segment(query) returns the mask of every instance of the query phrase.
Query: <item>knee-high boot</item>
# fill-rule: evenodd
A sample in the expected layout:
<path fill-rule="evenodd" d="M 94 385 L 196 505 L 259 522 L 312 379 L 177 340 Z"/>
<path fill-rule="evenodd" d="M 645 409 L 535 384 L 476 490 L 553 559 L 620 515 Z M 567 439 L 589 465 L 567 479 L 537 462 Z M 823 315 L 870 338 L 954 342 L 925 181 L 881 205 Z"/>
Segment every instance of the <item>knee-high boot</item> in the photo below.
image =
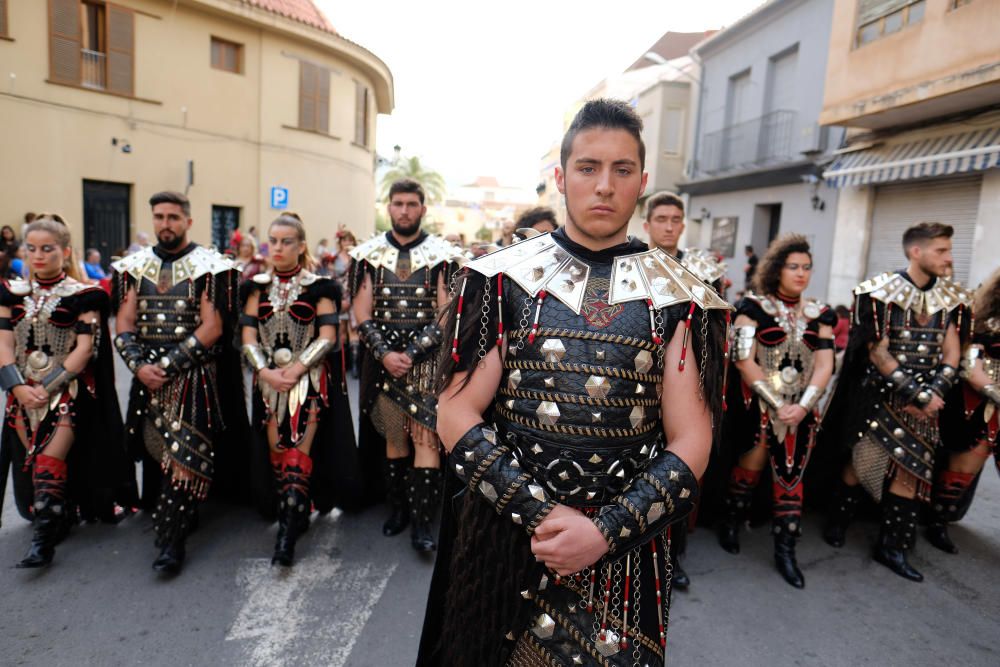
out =
<path fill-rule="evenodd" d="M 383 526 L 383 534 L 388 537 L 401 533 L 408 526 L 410 519 L 410 509 L 408 501 L 407 482 L 408 472 L 411 466 L 410 458 L 387 458 L 386 484 L 387 488 L 387 500 L 390 510 L 390 514 Z"/>
<path fill-rule="evenodd" d="M 801 519 L 803 500 L 803 486 L 800 481 L 794 488 L 790 490 L 777 483 L 773 483 L 773 510 L 774 556 L 776 569 L 789 584 L 797 588 L 804 588 L 804 577 L 797 564 L 795 550 L 796 540 L 801 534 Z"/>
<path fill-rule="evenodd" d="M 297 540 L 303 531 L 303 526 L 308 524 L 308 518 L 311 511 L 311 503 L 309 495 L 309 485 L 313 467 L 312 459 L 305 453 L 293 448 L 284 452 L 284 463 L 282 471 L 282 481 L 281 504 L 279 511 L 279 525 L 272 563 L 290 568 L 294 561 L 294 553 Z"/>
<path fill-rule="evenodd" d="M 953 554 L 958 554 L 958 549 L 951 539 L 948 533 L 948 523 L 957 520 L 959 507 L 977 475 L 970 473 L 964 473 L 947 470 L 939 473 L 932 490 L 930 520 L 926 533 L 929 542 L 940 550 Z"/>
<path fill-rule="evenodd" d="M 33 472 L 34 494 L 33 515 L 33 535 L 28 554 L 17 564 L 17 568 L 36 568 L 49 565 L 54 557 L 55 546 L 63 537 L 68 526 L 68 506 L 65 495 L 67 476 L 67 466 L 65 461 L 44 455 L 38 455 L 34 461 Z"/>
<path fill-rule="evenodd" d="M 823 533 L 823 539 L 830 545 L 837 548 L 843 547 L 846 540 L 846 532 L 864 496 L 864 492 L 860 484 L 850 485 L 838 479 L 828 511 L 827 520 Z"/>
<path fill-rule="evenodd" d="M 739 531 L 746 518 L 749 508 L 753 491 L 760 479 L 760 471 L 750 470 L 736 465 L 730 474 L 729 488 L 725 502 L 725 516 L 719 527 L 718 539 L 721 547 L 729 553 L 738 554 L 740 550 L 739 539 Z"/>
<path fill-rule="evenodd" d="M 181 571 L 186 554 L 186 538 L 194 530 L 197 519 L 197 508 L 199 501 L 183 481 L 175 479 L 169 474 L 165 474 L 161 493 L 155 510 L 152 516 L 157 537 L 156 544 L 161 550 L 152 566 L 154 570 L 166 574 L 175 575 Z"/>
<path fill-rule="evenodd" d="M 436 468 L 412 468 L 409 475 L 408 486 L 412 529 L 411 542 L 414 549 L 419 552 L 433 552 L 436 548 L 436 541 L 431 527 L 440 503 L 442 479 L 441 470 Z"/>
<path fill-rule="evenodd" d="M 882 520 L 878 540 L 873 553 L 874 559 L 900 576 L 910 580 L 919 582 L 923 580 L 923 575 L 909 564 L 905 553 L 915 545 L 917 513 L 919 506 L 919 501 L 902 497 L 887 491 L 882 498 Z"/>

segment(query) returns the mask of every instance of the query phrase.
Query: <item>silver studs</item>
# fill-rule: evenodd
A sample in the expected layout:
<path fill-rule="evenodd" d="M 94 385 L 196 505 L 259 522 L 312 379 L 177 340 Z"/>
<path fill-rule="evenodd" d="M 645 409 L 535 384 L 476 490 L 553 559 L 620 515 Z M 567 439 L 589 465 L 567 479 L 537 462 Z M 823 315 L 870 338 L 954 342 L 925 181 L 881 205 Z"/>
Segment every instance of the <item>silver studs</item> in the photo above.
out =
<path fill-rule="evenodd" d="M 635 406 L 630 413 L 629 416 L 630 423 L 633 429 L 638 428 L 643 422 L 645 418 L 645 411 L 643 406 Z"/>
<path fill-rule="evenodd" d="M 610 380 L 606 377 L 591 375 L 585 383 L 585 389 L 590 397 L 601 399 L 605 398 L 609 392 L 611 388 Z"/>
<path fill-rule="evenodd" d="M 599 455 L 595 453 L 588 460 L 588 462 L 595 464 L 600 464 L 603 460 Z"/>
<path fill-rule="evenodd" d="M 653 362 L 652 356 L 650 352 L 642 349 L 634 358 L 634 363 L 636 372 L 641 373 L 647 373 L 652 368 Z"/>
<path fill-rule="evenodd" d="M 644 395 L 645 393 L 645 388 L 643 384 L 642 383 L 638 383 L 636 384 L 635 393 L 637 395 Z"/>
<path fill-rule="evenodd" d="M 556 403 L 549 401 L 542 401 L 536 409 L 536 413 L 539 419 L 542 424 L 552 426 L 556 424 L 561 414 Z"/>
<path fill-rule="evenodd" d="M 550 363 L 556 363 L 562 360 L 566 353 L 566 348 L 562 341 L 557 338 L 545 339 L 541 347 L 542 354 L 546 361 Z"/>
<path fill-rule="evenodd" d="M 516 390 L 522 378 L 521 369 L 515 369 L 509 373 L 508 378 L 508 388 L 511 390 Z"/>
<path fill-rule="evenodd" d="M 631 534 L 631 530 L 626 527 L 622 527 L 619 534 L 619 537 L 623 539 L 627 539 Z"/>
<path fill-rule="evenodd" d="M 549 376 L 551 377 L 546 377 L 543 382 L 545 387 L 550 389 L 555 387 L 555 381 L 554 377 Z"/>
<path fill-rule="evenodd" d="M 514 524 L 521 525 L 523 524 L 521 515 L 517 513 L 511 513 L 511 519 Z"/>
<path fill-rule="evenodd" d="M 591 415 L 592 419 L 592 423 L 599 423 L 603 422 L 603 412 L 592 412 Z"/>
<path fill-rule="evenodd" d="M 604 349 L 600 349 L 596 350 L 595 355 L 597 361 L 605 361 L 606 359 L 606 353 Z"/>
<path fill-rule="evenodd" d="M 535 484 L 529 484 L 528 489 L 529 493 L 532 497 L 540 502 L 545 502 L 546 496 L 544 490 L 539 486 Z"/>
<path fill-rule="evenodd" d="M 484 480 L 479 483 L 479 489 L 483 496 L 493 504 L 495 504 L 498 498 L 497 493 L 493 485 Z"/>
<path fill-rule="evenodd" d="M 647 524 L 651 524 L 655 522 L 663 516 L 666 510 L 665 506 L 663 502 L 655 502 L 650 507 L 646 515 Z"/>
<path fill-rule="evenodd" d="M 544 613 L 539 615 L 532 630 L 535 635 L 541 639 L 548 639 L 553 635 L 555 627 L 555 621 L 547 614 Z"/>

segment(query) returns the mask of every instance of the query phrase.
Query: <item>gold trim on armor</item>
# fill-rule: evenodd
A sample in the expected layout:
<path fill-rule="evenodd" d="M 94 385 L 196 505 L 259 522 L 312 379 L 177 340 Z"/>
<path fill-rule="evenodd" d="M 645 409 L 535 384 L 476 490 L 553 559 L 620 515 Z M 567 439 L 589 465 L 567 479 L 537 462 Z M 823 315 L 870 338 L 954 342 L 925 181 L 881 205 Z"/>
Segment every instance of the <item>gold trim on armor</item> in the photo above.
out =
<path fill-rule="evenodd" d="M 516 414 L 502 406 L 497 405 L 496 409 L 497 413 L 506 419 L 515 423 L 535 429 L 572 435 L 578 435 L 598 437 L 626 437 L 643 434 L 652 431 L 658 426 L 659 420 L 653 420 L 634 429 L 618 428 L 605 428 L 558 424 L 548 425 L 535 420 L 528 419 Z"/>
<path fill-rule="evenodd" d="M 655 398 L 619 398 L 615 397 L 607 398 L 594 398 L 573 394 L 517 389 L 519 390 L 511 390 L 507 388 L 502 388 L 498 391 L 503 396 L 560 403 L 569 403 L 588 406 L 609 407 L 626 407 L 643 406 L 652 407 L 660 405 L 660 400 Z"/>
<path fill-rule="evenodd" d="M 661 375 L 655 374 L 640 373 L 616 367 L 572 363 L 535 361 L 531 360 L 509 359 L 504 362 L 505 369 L 516 369 L 567 372 L 628 379 L 640 382 L 645 382 L 658 385 L 663 379 Z"/>
<path fill-rule="evenodd" d="M 648 351 L 655 352 L 661 348 L 648 340 L 619 335 L 572 329 L 541 327 L 536 331 L 536 337 L 540 338 L 547 337 L 557 337 L 584 340 L 626 345 Z M 514 340 L 528 336 L 531 332 L 527 330 L 516 329 L 507 333 L 510 338 Z"/>

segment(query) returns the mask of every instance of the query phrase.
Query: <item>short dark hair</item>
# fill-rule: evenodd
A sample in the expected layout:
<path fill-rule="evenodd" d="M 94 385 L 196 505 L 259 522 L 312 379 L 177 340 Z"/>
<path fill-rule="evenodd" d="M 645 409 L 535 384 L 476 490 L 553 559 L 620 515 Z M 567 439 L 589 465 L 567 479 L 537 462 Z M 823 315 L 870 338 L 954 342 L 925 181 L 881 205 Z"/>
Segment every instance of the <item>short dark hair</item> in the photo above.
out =
<path fill-rule="evenodd" d="M 932 240 L 939 238 L 952 238 L 954 231 L 952 226 L 946 224 L 935 222 L 922 222 L 908 228 L 904 233 L 902 239 L 902 244 L 905 256 L 909 257 L 909 249 L 915 245 L 923 245 Z"/>
<path fill-rule="evenodd" d="M 169 203 L 178 205 L 186 217 L 191 217 L 191 209 L 190 200 L 184 194 L 174 191 L 163 191 L 156 193 L 150 197 L 149 202 L 151 208 L 163 203 Z"/>
<path fill-rule="evenodd" d="M 554 228 L 558 229 L 558 224 L 555 213 L 551 208 L 545 207 L 536 207 L 528 210 L 521 214 L 517 220 L 515 226 L 517 228 L 532 228 L 541 223 L 547 221 L 551 222 Z"/>
<path fill-rule="evenodd" d="M 752 245 L 746 245 L 745 247 L 745 251 L 754 252 L 754 249 Z"/>
<path fill-rule="evenodd" d="M 425 194 L 424 190 L 420 184 L 412 179 L 405 178 L 393 182 L 388 193 L 388 200 L 390 203 L 394 195 L 402 193 L 409 193 L 416 194 L 422 206 L 425 202 Z"/>
<path fill-rule="evenodd" d="M 646 204 L 646 213 L 645 218 L 648 223 L 653 213 L 657 207 L 664 206 L 672 206 L 677 207 L 683 214 L 685 210 L 684 202 L 679 196 L 671 192 L 661 192 L 655 194 L 649 198 Z"/>
<path fill-rule="evenodd" d="M 591 128 L 622 129 L 634 137 L 638 144 L 640 168 L 644 170 L 645 148 L 641 135 L 643 124 L 641 119 L 632 107 L 625 101 L 605 98 L 587 101 L 576 115 L 563 137 L 560 153 L 560 161 L 563 169 L 565 170 L 575 137 L 580 132 Z"/>

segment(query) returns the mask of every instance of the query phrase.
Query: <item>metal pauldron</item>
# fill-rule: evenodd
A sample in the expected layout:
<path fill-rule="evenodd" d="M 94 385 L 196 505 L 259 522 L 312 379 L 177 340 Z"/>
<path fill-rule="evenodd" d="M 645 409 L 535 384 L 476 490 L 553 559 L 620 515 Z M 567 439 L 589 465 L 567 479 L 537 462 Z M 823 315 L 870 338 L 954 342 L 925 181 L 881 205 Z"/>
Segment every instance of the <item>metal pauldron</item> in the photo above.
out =
<path fill-rule="evenodd" d="M 0 367 L 0 389 L 8 393 L 16 386 L 25 384 L 25 378 L 15 364 L 8 364 Z"/>
<path fill-rule="evenodd" d="M 268 361 L 266 356 L 260 346 L 256 344 L 243 344 L 242 351 L 250 366 L 255 372 L 260 372 L 268 367 Z"/>
<path fill-rule="evenodd" d="M 468 431 L 456 444 L 449 456 L 449 466 L 470 491 L 477 493 L 485 499 L 499 515 L 524 528 L 530 536 L 556 504 L 544 490 L 521 465 L 516 455 L 509 446 L 501 442 L 495 430 L 481 423 Z"/>
<path fill-rule="evenodd" d="M 311 342 L 299 355 L 299 361 L 308 368 L 312 368 L 321 363 L 327 354 L 334 345 L 333 341 L 320 337 Z"/>
<path fill-rule="evenodd" d="M 122 332 L 117 335 L 114 341 L 115 346 L 129 370 L 135 373 L 140 365 L 147 363 L 142 347 L 136 339 L 135 332 Z"/>
<path fill-rule="evenodd" d="M 593 521 L 608 543 L 610 555 L 625 554 L 648 541 L 649 537 L 663 531 L 668 525 L 684 518 L 693 510 L 699 491 L 697 479 L 685 462 L 672 452 L 665 450 L 658 455 L 642 473 L 638 475 L 612 503 L 601 508 Z"/>
<path fill-rule="evenodd" d="M 415 334 L 405 349 L 405 354 L 410 357 L 414 363 L 418 363 L 436 351 L 440 345 L 443 338 L 443 333 L 439 325 L 435 322 L 431 322 L 423 327 L 420 331 Z"/>
<path fill-rule="evenodd" d="M 735 350 L 736 360 L 743 361 L 751 358 L 752 350 L 755 338 L 756 331 L 756 327 L 748 325 L 744 325 L 736 328 L 735 332 L 736 340 Z"/>
<path fill-rule="evenodd" d="M 754 392 L 770 406 L 773 410 L 780 410 L 785 404 L 784 400 L 773 388 L 766 380 L 758 380 L 752 383 L 752 388 Z"/>
<path fill-rule="evenodd" d="M 358 329 L 360 339 L 366 346 L 376 361 L 382 362 L 382 360 L 390 350 L 383 334 L 379 329 L 374 320 L 369 319 L 359 324 Z"/>
<path fill-rule="evenodd" d="M 611 502 L 614 497 L 625 489 L 627 483 L 643 471 L 662 449 L 662 435 L 651 432 L 644 437 L 626 444 L 616 444 L 614 440 L 580 439 L 573 444 L 549 442 L 534 435 L 523 434 L 511 429 L 504 434 L 503 441 L 513 447 L 520 463 L 531 476 L 560 502 L 576 507 L 599 507 Z"/>

